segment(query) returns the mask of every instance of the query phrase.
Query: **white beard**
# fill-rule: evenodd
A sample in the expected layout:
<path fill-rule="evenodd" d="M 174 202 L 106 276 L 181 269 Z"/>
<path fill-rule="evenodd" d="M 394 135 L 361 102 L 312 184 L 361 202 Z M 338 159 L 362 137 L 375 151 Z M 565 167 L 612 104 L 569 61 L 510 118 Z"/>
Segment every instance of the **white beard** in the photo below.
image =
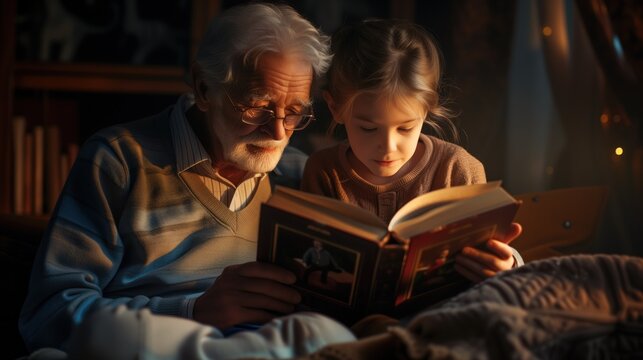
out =
<path fill-rule="evenodd" d="M 268 145 L 267 141 L 258 141 L 260 142 L 249 141 L 242 137 L 241 141 L 235 144 L 223 145 L 224 158 L 229 162 L 233 163 L 240 169 L 255 173 L 263 173 L 272 171 L 277 165 L 288 142 L 286 141 L 271 141 Z M 249 152 L 247 146 L 249 144 L 261 147 L 277 148 L 269 153 L 260 154 L 256 154 Z"/>
<path fill-rule="evenodd" d="M 288 142 L 288 138 L 278 141 L 272 139 L 267 135 L 261 133 L 257 130 L 245 136 L 225 135 L 233 133 L 218 121 L 215 121 L 214 128 L 215 133 L 221 143 L 224 161 L 234 164 L 237 168 L 253 173 L 263 173 L 272 171 L 277 165 Z M 254 153 L 248 150 L 248 145 L 252 145 L 264 148 L 275 148 L 270 153 Z"/>

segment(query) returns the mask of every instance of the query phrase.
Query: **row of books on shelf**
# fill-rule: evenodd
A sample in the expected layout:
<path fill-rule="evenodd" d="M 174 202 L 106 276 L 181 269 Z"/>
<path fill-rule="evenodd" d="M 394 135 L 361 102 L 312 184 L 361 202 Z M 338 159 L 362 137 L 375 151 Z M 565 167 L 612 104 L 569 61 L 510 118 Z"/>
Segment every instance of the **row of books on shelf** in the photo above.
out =
<path fill-rule="evenodd" d="M 28 128 L 26 118 L 22 116 L 15 116 L 12 123 L 12 132 L 13 177 L 12 181 L 13 191 L 13 198 L 12 207 L 13 213 L 20 215 L 38 215 L 48 213 L 52 211 L 68 175 L 70 169 L 78 154 L 78 145 L 74 143 L 62 144 L 60 129 L 57 125 L 38 125 Z"/>

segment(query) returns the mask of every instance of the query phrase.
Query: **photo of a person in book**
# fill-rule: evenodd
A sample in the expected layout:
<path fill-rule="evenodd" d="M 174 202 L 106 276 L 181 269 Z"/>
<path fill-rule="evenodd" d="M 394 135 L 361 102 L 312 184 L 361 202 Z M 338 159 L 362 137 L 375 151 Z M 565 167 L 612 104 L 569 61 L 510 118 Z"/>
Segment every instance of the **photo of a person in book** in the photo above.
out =
<path fill-rule="evenodd" d="M 438 251 L 440 252 L 436 255 L 434 251 L 428 250 L 423 253 L 420 259 L 413 281 L 411 293 L 411 297 L 419 295 L 426 292 L 431 289 L 447 282 L 452 275 L 455 275 L 453 268 L 453 257 L 449 257 L 451 251 L 447 248 Z"/>
<path fill-rule="evenodd" d="M 303 191 L 335 198 L 371 211 L 387 224 L 402 206 L 418 196 L 431 191 L 454 186 L 485 183 L 487 179 L 482 163 L 457 143 L 458 138 L 456 126 L 451 120 L 452 112 L 444 106 L 444 99 L 440 99 L 441 52 L 435 40 L 425 29 L 408 21 L 391 19 L 370 19 L 346 26 L 335 32 L 331 42 L 332 61 L 326 76 L 326 83 L 323 94 L 333 119 L 329 133 L 338 125 L 343 125 L 348 141 L 314 152 L 307 161 L 301 186 Z M 506 235 L 489 240 L 479 247 L 467 246 L 455 256 L 455 269 L 472 282 L 479 282 L 500 272 L 523 264 L 520 254 L 508 244 L 520 235 L 522 227 L 514 222 Z M 422 134 L 423 128 L 432 130 L 432 134 Z"/>
<path fill-rule="evenodd" d="M 319 240 L 315 239 L 313 242 L 313 246 L 308 249 L 304 254 L 302 259 L 307 268 L 306 269 L 303 276 L 303 281 L 308 284 L 311 273 L 321 271 L 320 280 L 322 284 L 327 284 L 328 280 L 328 272 L 331 271 L 340 273 L 344 271 L 337 263 L 332 254 L 328 250 L 324 248 L 323 243 Z"/>
<path fill-rule="evenodd" d="M 438 256 L 433 261 L 429 267 L 425 270 L 426 275 L 429 276 L 435 271 L 443 265 L 445 264 L 448 258 L 449 253 L 449 249 L 443 249 Z"/>
<path fill-rule="evenodd" d="M 301 289 L 325 296 L 337 301 L 348 304 L 353 296 L 356 270 L 359 266 L 359 254 L 357 250 L 350 249 L 343 246 L 316 238 L 284 226 L 279 226 L 275 240 L 274 263 L 289 270 L 297 276 L 296 286 Z"/>

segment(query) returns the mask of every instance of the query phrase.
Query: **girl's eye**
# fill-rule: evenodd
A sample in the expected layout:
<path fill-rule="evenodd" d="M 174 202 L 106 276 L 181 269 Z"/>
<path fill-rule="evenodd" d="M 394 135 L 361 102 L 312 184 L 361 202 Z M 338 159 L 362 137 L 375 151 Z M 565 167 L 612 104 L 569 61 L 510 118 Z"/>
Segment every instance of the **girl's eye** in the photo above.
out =
<path fill-rule="evenodd" d="M 398 131 L 405 133 L 409 132 L 413 130 L 412 126 L 411 128 L 398 128 Z"/>
<path fill-rule="evenodd" d="M 376 130 L 376 128 L 373 128 L 360 126 L 359 129 L 365 132 L 372 132 Z"/>

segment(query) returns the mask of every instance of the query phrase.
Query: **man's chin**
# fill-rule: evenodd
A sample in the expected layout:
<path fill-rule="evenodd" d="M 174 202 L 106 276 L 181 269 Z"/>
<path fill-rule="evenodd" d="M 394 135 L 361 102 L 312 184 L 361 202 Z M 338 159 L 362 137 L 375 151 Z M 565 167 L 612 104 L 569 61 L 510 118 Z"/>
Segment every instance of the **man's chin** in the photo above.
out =
<path fill-rule="evenodd" d="M 266 163 L 262 163 L 256 162 L 252 164 L 247 164 L 250 165 L 246 167 L 246 171 L 253 173 L 267 173 L 272 171 L 277 165 L 278 161 L 274 162 Z"/>
<path fill-rule="evenodd" d="M 264 173 L 272 171 L 277 165 L 285 148 L 275 148 L 268 151 L 251 151 L 249 147 L 253 145 L 248 145 L 248 151 L 243 154 L 237 154 L 231 157 L 232 162 L 239 168 L 252 173 Z"/>

